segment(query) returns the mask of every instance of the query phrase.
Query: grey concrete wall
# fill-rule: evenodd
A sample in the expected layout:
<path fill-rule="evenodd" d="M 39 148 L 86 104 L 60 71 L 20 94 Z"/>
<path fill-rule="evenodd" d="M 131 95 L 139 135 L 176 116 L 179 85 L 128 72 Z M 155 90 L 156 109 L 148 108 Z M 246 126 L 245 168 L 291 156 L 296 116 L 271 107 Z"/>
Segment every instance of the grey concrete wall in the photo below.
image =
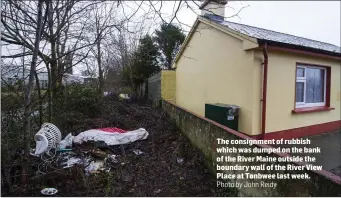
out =
<path fill-rule="evenodd" d="M 148 100 L 152 101 L 154 104 L 158 104 L 160 102 L 161 98 L 161 72 L 155 74 L 149 78 L 148 79 L 148 86 L 147 90 L 148 94 Z"/>
<path fill-rule="evenodd" d="M 162 100 L 162 107 L 174 121 L 183 134 L 204 154 L 208 162 L 208 166 L 214 175 L 216 172 L 216 159 L 218 155 L 216 152 L 217 143 L 216 138 L 233 139 L 252 139 L 252 138 L 205 118 L 191 112 L 172 103 Z M 272 188 L 264 188 L 258 187 L 250 188 L 232 189 L 237 192 L 236 196 L 341 196 L 341 178 L 324 170 L 320 171 L 311 171 L 305 170 L 300 172 L 288 171 L 275 171 L 279 173 L 306 173 L 310 176 L 310 180 L 272 180 L 279 185 L 274 189 Z M 281 156 L 288 156 L 288 154 L 272 154 L 262 154 L 265 156 L 272 156 L 276 157 Z M 253 180 L 233 180 L 233 182 L 240 182 L 245 183 Z M 254 145 L 250 148 L 259 147 L 270 147 L 267 145 Z M 286 165 L 289 163 L 276 163 L 261 163 L 264 164 L 277 164 Z M 227 173 L 242 173 L 239 171 L 224 171 Z M 237 157 L 238 153 L 234 154 L 229 154 L 229 156 Z M 249 153 L 249 156 L 255 156 L 260 154 Z M 235 163 L 231 163 L 227 165 L 235 165 Z M 273 171 L 268 171 L 268 173 L 273 173 Z M 247 163 L 242 164 L 247 166 Z M 257 173 L 256 171 L 252 173 Z M 267 173 L 263 171 L 262 173 Z"/>
<path fill-rule="evenodd" d="M 146 89 L 147 83 L 145 82 L 141 84 L 137 87 L 137 95 L 138 99 L 145 99 L 147 96 L 147 91 Z"/>

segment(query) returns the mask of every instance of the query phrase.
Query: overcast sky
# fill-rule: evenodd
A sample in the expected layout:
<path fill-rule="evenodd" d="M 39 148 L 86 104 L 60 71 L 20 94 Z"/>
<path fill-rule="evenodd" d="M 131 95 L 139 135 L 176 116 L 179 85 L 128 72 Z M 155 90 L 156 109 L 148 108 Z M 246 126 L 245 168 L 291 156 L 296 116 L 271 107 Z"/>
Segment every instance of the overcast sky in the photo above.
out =
<path fill-rule="evenodd" d="M 229 1 L 228 5 L 236 9 L 226 8 L 225 13 L 226 17 L 235 14 L 240 8 L 248 5 L 248 7 L 243 9 L 239 14 L 239 17 L 234 17 L 227 20 L 235 22 L 281 32 L 329 43 L 340 46 L 340 39 L 341 35 L 340 30 L 340 1 Z M 196 15 L 189 10 L 183 9 L 179 17 L 188 24 L 192 25 L 196 19 Z"/>
<path fill-rule="evenodd" d="M 240 11 L 239 17 L 234 17 L 227 19 L 230 21 L 258 27 L 299 36 L 311 39 L 329 43 L 339 46 L 341 46 L 340 41 L 341 34 L 340 29 L 340 10 L 341 8 L 340 1 L 229 1 L 227 5 L 231 8 L 226 8 L 225 13 L 226 17 L 234 15 L 243 7 L 248 6 Z M 182 1 L 182 5 L 183 5 L 177 14 L 177 18 L 183 23 L 187 24 L 187 26 L 182 25 L 183 28 L 189 31 L 201 10 L 191 1 L 188 2 L 192 9 L 187 8 L 187 4 Z M 180 1 L 161 1 L 151 1 L 157 10 L 162 4 L 162 16 L 169 16 L 169 21 L 177 7 L 177 6 Z M 130 12 L 134 13 L 140 3 L 135 1 L 123 1 L 123 7 L 127 10 L 130 6 L 133 8 Z M 159 28 L 160 18 L 158 23 L 152 22 L 145 26 L 151 34 L 156 28 Z M 133 21 L 139 20 L 145 11 L 146 10 L 140 8 L 138 13 Z M 80 71 L 84 69 L 82 65 L 80 65 L 74 68 L 75 73 L 80 73 Z M 7 49 L 2 49 L 0 53 L 6 54 Z M 145 2 L 147 8 L 150 7 L 150 2 Z"/>

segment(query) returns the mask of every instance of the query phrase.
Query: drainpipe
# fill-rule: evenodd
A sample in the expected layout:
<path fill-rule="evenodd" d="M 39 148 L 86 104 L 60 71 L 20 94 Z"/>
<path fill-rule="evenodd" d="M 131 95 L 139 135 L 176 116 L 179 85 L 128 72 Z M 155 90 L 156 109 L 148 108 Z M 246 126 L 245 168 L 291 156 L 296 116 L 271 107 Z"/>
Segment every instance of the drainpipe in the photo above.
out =
<path fill-rule="evenodd" d="M 266 138 L 265 137 L 265 133 L 266 117 L 266 100 L 267 84 L 267 80 L 268 62 L 267 45 L 267 43 L 264 44 L 263 48 L 264 62 L 262 63 L 263 65 L 263 77 L 262 100 L 262 108 L 261 127 L 262 139 Z"/>

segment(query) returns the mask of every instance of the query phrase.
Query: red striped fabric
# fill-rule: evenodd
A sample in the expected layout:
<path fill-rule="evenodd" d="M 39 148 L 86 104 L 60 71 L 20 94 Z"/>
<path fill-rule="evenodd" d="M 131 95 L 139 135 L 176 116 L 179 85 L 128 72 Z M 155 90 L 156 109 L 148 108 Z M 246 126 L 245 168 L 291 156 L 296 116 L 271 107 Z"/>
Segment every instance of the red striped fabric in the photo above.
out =
<path fill-rule="evenodd" d="M 122 129 L 114 127 L 109 127 L 111 128 L 101 128 L 96 130 L 100 130 L 105 132 L 120 133 L 125 133 L 126 131 Z"/>

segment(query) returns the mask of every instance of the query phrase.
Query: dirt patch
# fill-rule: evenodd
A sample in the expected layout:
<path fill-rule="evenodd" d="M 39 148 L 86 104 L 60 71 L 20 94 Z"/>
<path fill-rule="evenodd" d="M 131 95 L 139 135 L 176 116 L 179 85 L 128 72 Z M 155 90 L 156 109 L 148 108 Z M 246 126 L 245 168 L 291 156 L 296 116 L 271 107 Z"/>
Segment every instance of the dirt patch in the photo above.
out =
<path fill-rule="evenodd" d="M 74 123 L 66 123 L 63 129 L 63 134 L 71 132 L 75 134 L 88 129 L 99 127 L 118 127 L 127 130 L 131 130 L 139 128 L 145 128 L 149 133 L 149 137 L 145 140 L 135 142 L 125 146 L 125 155 L 123 155 L 119 146 L 113 148 L 115 154 L 120 155 L 120 164 L 108 173 L 100 173 L 96 175 L 86 176 L 84 173 L 84 168 L 76 166 L 68 169 L 58 170 L 46 175 L 31 177 L 29 185 L 22 188 L 16 188 L 7 196 L 41 196 L 40 191 L 46 187 L 52 187 L 58 189 L 56 196 L 229 196 L 216 187 L 216 180 L 205 165 L 204 157 L 199 150 L 195 149 L 170 120 L 166 114 L 159 108 L 153 108 L 149 105 L 143 102 L 131 102 L 119 100 L 117 97 L 112 96 L 105 99 L 102 105 L 100 106 L 102 114 L 93 119 L 88 119 L 78 120 Z M 137 148 L 144 153 L 137 155 L 132 151 Z"/>

